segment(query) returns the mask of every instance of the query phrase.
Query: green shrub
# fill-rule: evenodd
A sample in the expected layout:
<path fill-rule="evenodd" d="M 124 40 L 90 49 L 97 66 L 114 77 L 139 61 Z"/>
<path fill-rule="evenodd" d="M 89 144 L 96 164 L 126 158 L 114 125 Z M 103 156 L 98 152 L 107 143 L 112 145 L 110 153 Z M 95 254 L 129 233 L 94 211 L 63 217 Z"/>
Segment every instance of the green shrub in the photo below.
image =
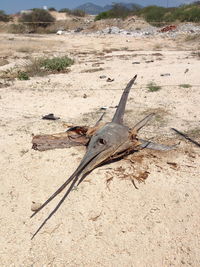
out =
<path fill-rule="evenodd" d="M 0 21 L 5 22 L 9 22 L 11 19 L 12 18 L 8 15 L 2 10 L 0 10 Z"/>
<path fill-rule="evenodd" d="M 159 86 L 155 83 L 153 82 L 151 82 L 147 84 L 148 91 L 153 92 L 157 91 L 161 89 L 161 86 Z"/>
<path fill-rule="evenodd" d="M 55 21 L 54 17 L 46 10 L 42 9 L 33 9 L 31 13 L 21 15 L 20 22 L 25 23 L 27 23 L 31 29 L 31 30 L 35 31 L 38 27 L 46 28 L 47 26 Z"/>
<path fill-rule="evenodd" d="M 67 57 L 55 57 L 50 59 L 46 58 L 42 58 L 32 59 L 30 63 L 25 65 L 22 70 L 17 67 L 9 69 L 0 73 L 0 78 L 5 79 L 10 79 L 15 80 L 13 79 L 17 78 L 20 80 L 28 80 L 30 76 L 31 77 L 38 76 L 44 76 L 53 73 L 66 72 L 70 71 L 68 69 L 74 62 L 73 60 Z"/>
<path fill-rule="evenodd" d="M 189 84 L 180 84 L 179 87 L 186 88 L 190 88 L 193 87 Z"/>
<path fill-rule="evenodd" d="M 19 80 L 29 80 L 29 76 L 27 72 L 21 71 L 19 71 L 17 77 Z"/>
<path fill-rule="evenodd" d="M 59 72 L 64 70 L 68 67 L 72 65 L 74 62 L 73 60 L 65 56 L 66 57 L 55 57 L 51 59 L 42 59 L 40 63 L 41 67 L 48 71 L 54 71 Z"/>

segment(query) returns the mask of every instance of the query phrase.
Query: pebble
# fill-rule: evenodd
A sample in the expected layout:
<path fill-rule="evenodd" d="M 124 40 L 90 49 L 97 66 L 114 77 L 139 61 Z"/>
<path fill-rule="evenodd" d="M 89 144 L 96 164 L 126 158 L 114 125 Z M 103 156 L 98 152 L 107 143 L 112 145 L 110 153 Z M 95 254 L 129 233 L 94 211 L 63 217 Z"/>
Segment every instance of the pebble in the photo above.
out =
<path fill-rule="evenodd" d="M 36 211 L 42 206 L 42 205 L 43 204 L 32 201 L 31 210 L 35 212 Z"/>

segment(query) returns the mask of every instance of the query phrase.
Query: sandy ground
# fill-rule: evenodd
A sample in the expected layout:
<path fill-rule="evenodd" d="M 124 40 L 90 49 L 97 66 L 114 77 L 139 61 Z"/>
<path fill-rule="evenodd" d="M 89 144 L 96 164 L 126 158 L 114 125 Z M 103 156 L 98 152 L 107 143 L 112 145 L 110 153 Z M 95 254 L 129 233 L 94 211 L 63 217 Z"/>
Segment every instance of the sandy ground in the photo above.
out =
<path fill-rule="evenodd" d="M 200 153 L 199 148 L 179 137 L 169 129 L 173 127 L 187 133 L 200 142 L 200 61 L 197 52 L 199 42 L 184 42 L 184 37 L 177 40 L 153 38 L 128 38 L 124 36 L 91 36 L 77 35 L 55 36 L 30 35 L 22 36 L 1 34 L 0 39 L 0 57 L 7 60 L 9 64 L 0 67 L 0 71 L 25 63 L 28 57 L 66 55 L 73 57 L 76 60 L 69 73 L 32 78 L 28 81 L 1 81 L 0 96 L 0 135 L 1 139 L 0 154 L 0 186 L 1 200 L 0 227 L 1 231 L 0 242 L 0 258 L 1 266 L 136 266 L 200 266 Z M 42 152 L 31 150 L 32 135 L 66 131 L 66 123 L 85 125 L 93 125 L 102 113 L 99 109 L 103 106 L 111 107 L 107 110 L 105 121 L 111 119 L 124 87 L 134 74 L 138 74 L 137 83 L 130 93 L 125 120 L 130 127 L 152 111 L 156 112 L 155 119 L 139 133 L 141 137 L 170 145 L 180 143 L 176 150 L 167 153 L 143 150 L 120 161 L 94 170 L 78 188 L 72 192 L 57 212 L 34 239 L 30 240 L 33 233 L 57 203 L 61 196 L 59 196 L 34 218 L 30 219 L 32 202 L 42 203 L 64 182 L 76 168 L 84 154 L 85 148 L 80 147 Z M 144 184 L 136 182 L 139 189 L 134 188 L 129 178 L 142 172 L 150 172 Z M 57 121 L 41 121 L 41 116 L 52 112 L 62 118 Z M 152 80 L 162 87 L 158 92 L 149 92 L 146 86 Z M 113 82 L 106 82 L 106 79 L 100 79 L 101 74 L 113 78 Z M 179 84 L 191 84 L 189 88 L 180 87 Z M 171 76 L 160 76 L 167 73 Z M 11 86 L 5 87 L 6 82 Z"/>

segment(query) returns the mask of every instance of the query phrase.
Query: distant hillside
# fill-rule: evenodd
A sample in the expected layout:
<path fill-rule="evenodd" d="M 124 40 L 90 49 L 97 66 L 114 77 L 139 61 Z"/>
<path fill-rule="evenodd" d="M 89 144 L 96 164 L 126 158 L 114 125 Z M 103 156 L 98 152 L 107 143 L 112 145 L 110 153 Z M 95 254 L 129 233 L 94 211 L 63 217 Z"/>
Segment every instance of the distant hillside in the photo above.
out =
<path fill-rule="evenodd" d="M 87 3 L 86 3 L 82 5 L 76 7 L 76 9 L 79 9 L 84 11 L 88 14 L 96 15 L 102 12 L 110 10 L 112 7 L 112 5 L 107 5 L 103 7 L 89 2 Z M 131 3 L 116 3 L 119 4 L 129 9 L 135 9 L 142 8 L 142 6 L 137 4 Z"/>

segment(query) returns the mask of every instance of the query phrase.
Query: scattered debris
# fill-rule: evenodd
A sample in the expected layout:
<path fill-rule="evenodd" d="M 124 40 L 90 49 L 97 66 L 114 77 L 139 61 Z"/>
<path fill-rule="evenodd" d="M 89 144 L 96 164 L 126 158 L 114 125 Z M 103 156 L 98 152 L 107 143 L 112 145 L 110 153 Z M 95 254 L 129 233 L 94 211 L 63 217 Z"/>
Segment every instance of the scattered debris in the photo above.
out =
<path fill-rule="evenodd" d="M 82 27 L 79 27 L 73 31 L 76 33 L 78 33 L 84 30 Z"/>
<path fill-rule="evenodd" d="M 178 168 L 178 164 L 174 162 L 167 162 L 167 164 L 171 166 L 172 169 L 177 169 Z"/>
<path fill-rule="evenodd" d="M 42 119 L 47 120 L 57 120 L 61 118 L 59 117 L 55 117 L 53 113 L 49 113 L 51 114 L 45 115 L 43 116 Z"/>

